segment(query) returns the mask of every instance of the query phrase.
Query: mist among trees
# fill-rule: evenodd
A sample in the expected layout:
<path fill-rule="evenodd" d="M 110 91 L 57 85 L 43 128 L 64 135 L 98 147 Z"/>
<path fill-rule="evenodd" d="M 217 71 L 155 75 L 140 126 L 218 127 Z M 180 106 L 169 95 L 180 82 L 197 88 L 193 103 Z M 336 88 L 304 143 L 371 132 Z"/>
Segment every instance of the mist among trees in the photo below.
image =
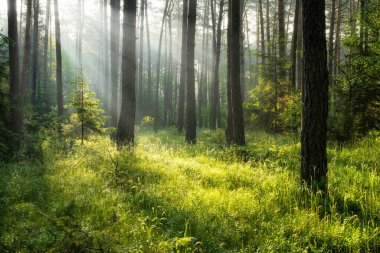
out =
<path fill-rule="evenodd" d="M 380 2 L 376 0 L 65 0 L 0 0 L 0 252 L 325 252 L 376 252 L 380 250 L 380 176 Z"/>

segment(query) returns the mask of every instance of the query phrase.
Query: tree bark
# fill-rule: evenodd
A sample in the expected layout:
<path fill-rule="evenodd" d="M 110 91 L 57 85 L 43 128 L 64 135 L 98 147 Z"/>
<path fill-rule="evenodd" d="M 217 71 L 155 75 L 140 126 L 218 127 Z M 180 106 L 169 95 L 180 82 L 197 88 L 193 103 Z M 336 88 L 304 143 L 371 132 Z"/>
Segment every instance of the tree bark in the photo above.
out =
<path fill-rule="evenodd" d="M 189 1 L 188 24 L 187 34 L 187 57 L 186 72 L 187 80 L 186 84 L 187 88 L 187 101 L 186 114 L 187 118 L 186 131 L 186 141 L 193 144 L 196 143 L 196 121 L 195 88 L 195 81 L 194 60 L 195 40 L 196 12 L 197 4 L 197 0 Z"/>
<path fill-rule="evenodd" d="M 21 93 L 22 101 L 25 101 L 26 99 L 27 88 L 28 84 L 27 85 L 29 75 L 30 53 L 30 45 L 31 27 L 32 5 L 32 0 L 26 0 L 27 7 L 26 16 L 26 22 L 24 39 L 23 58 L 22 68 L 21 75 Z"/>
<path fill-rule="evenodd" d="M 33 27 L 33 49 L 32 70 L 32 94 L 31 101 L 34 106 L 36 106 L 37 98 L 37 88 L 38 68 L 39 48 L 39 0 L 34 0 L 33 7 L 33 18 L 34 22 Z"/>
<path fill-rule="evenodd" d="M 278 34 L 279 54 L 279 74 L 280 80 L 282 83 L 286 73 L 285 68 L 285 63 L 286 59 L 285 58 L 286 52 L 286 48 L 285 27 L 285 21 L 284 4 L 284 0 L 278 0 Z"/>
<path fill-rule="evenodd" d="M 19 60 L 18 42 L 17 13 L 17 5 L 16 1 L 12 0 L 8 0 L 8 14 L 7 12 L 8 20 L 8 36 L 12 43 L 9 43 L 9 94 L 11 109 L 9 127 L 12 131 L 12 132 L 17 134 L 21 132 L 22 126 L 23 114 L 23 110 L 21 104 L 20 88 L 19 75 L 19 65 L 18 58 Z"/>
<path fill-rule="evenodd" d="M 328 69 L 330 76 L 332 76 L 334 72 L 333 70 L 334 64 L 333 60 L 334 52 L 334 35 L 335 29 L 336 9 L 336 0 L 331 0 L 330 22 L 329 33 L 329 38 L 328 57 L 329 61 L 328 62 Z"/>
<path fill-rule="evenodd" d="M 119 78 L 119 56 L 120 22 L 120 0 L 111 0 L 111 32 L 110 36 L 111 42 L 111 127 L 117 127 L 118 118 L 117 113 L 118 100 Z"/>
<path fill-rule="evenodd" d="M 136 101 L 135 87 L 136 81 L 136 16 L 137 0 L 124 0 L 124 12 L 123 35 L 122 73 L 122 103 L 118 126 L 117 137 L 118 146 L 129 145 L 134 143 L 134 129 L 135 123 Z"/>
<path fill-rule="evenodd" d="M 177 128 L 179 133 L 182 133 L 184 126 L 185 99 L 186 81 L 187 80 L 186 75 L 187 71 L 186 70 L 187 54 L 187 50 L 188 20 L 188 16 L 189 0 L 183 0 L 183 11 L 182 16 L 183 14 L 182 27 L 182 41 L 181 62 L 180 85 L 179 89 L 178 112 L 178 117 Z"/>
<path fill-rule="evenodd" d="M 145 4 L 145 15 L 147 35 L 147 42 L 148 64 L 147 68 L 148 72 L 148 87 L 147 91 L 148 111 L 148 115 L 153 116 L 152 102 L 152 89 L 153 85 L 152 76 L 152 70 L 151 53 L 150 34 L 148 16 L 148 4 L 147 0 L 144 0 Z"/>
<path fill-rule="evenodd" d="M 221 48 L 222 30 L 223 14 L 225 1 L 221 0 L 219 4 L 219 10 L 218 21 L 216 25 L 216 19 L 215 15 L 214 6 L 211 7 L 212 18 L 213 26 L 213 55 L 213 72 L 212 83 L 211 102 L 210 121 L 209 126 L 210 124 L 210 129 L 215 130 L 217 126 L 218 105 L 219 101 L 219 76 L 220 58 Z M 211 3 L 214 4 L 214 0 L 211 0 Z"/>
<path fill-rule="evenodd" d="M 162 39 L 164 30 L 165 20 L 167 16 L 168 9 L 169 5 L 169 0 L 166 0 L 163 18 L 162 19 L 160 35 L 159 42 L 158 53 L 158 57 L 156 69 L 156 74 L 157 76 L 156 81 L 155 100 L 155 111 L 154 130 L 156 131 L 158 130 L 159 116 L 159 99 L 160 79 L 160 73 L 161 57 Z"/>
<path fill-rule="evenodd" d="M 313 27 L 313 29 L 304 29 L 304 60 L 305 62 L 304 71 L 303 101 L 302 116 L 301 148 L 301 181 L 314 189 L 319 189 L 326 192 L 327 188 L 327 158 L 326 154 L 327 136 L 328 90 L 329 78 L 327 68 L 325 21 L 325 0 L 302 0 L 303 6 L 303 27 Z"/>
<path fill-rule="evenodd" d="M 261 61 L 264 65 L 266 61 L 265 53 L 266 49 L 265 44 L 264 24 L 263 8 L 263 4 L 262 1 L 264 0 L 259 0 L 258 5 L 259 3 L 259 18 L 260 22 L 261 38 Z M 258 35 L 258 39 L 259 41 L 259 37 Z"/>
<path fill-rule="evenodd" d="M 143 88 L 144 78 L 143 74 L 144 60 L 144 32 L 145 4 L 145 0 L 141 0 L 140 3 L 140 25 L 139 46 L 139 63 L 138 84 L 138 107 L 137 105 L 138 111 L 138 117 L 137 121 L 139 122 L 142 118 L 144 113 L 145 113 L 143 109 Z"/>
<path fill-rule="evenodd" d="M 296 83 L 296 78 L 297 54 L 297 49 L 298 31 L 299 15 L 298 15 L 300 8 L 299 9 L 301 0 L 296 0 L 296 3 L 294 16 L 293 35 L 292 42 L 291 55 L 292 63 L 290 80 L 291 82 L 291 87 L 293 88 L 293 92 L 297 90 Z"/>
<path fill-rule="evenodd" d="M 47 66 L 48 62 L 48 55 L 49 35 L 50 16 L 51 6 L 51 0 L 47 0 L 46 11 L 45 29 L 44 40 L 44 57 L 43 82 L 43 86 L 44 102 L 45 112 L 49 112 L 48 111 L 50 107 L 48 95 L 47 93 L 49 80 L 48 79 L 48 70 Z"/>
<path fill-rule="evenodd" d="M 227 123 L 225 133 L 226 140 L 227 146 L 233 144 L 234 138 L 234 131 L 233 127 L 234 127 L 233 113 L 232 90 L 232 85 L 231 81 L 232 81 L 231 75 L 232 71 L 231 70 L 232 64 L 233 64 L 231 60 L 232 48 L 231 49 L 232 43 L 232 21 L 231 23 L 232 17 L 232 1 L 234 0 L 227 0 L 228 2 L 228 12 L 227 45 L 227 80 L 226 84 L 227 102 Z"/>
<path fill-rule="evenodd" d="M 59 15 L 58 0 L 54 0 L 55 14 L 55 27 L 56 49 L 56 74 L 57 96 L 57 103 L 58 111 L 57 109 L 58 116 L 62 116 L 64 112 L 63 101 L 63 94 L 62 73 L 62 64 L 61 45 L 61 41 L 60 22 Z"/>
<path fill-rule="evenodd" d="M 244 123 L 241 92 L 240 75 L 240 42 L 239 34 L 241 29 L 241 0 L 231 0 L 230 9 L 230 15 L 231 19 L 229 19 L 230 38 L 229 43 L 230 52 L 229 56 L 230 58 L 228 62 L 230 65 L 229 69 L 230 73 L 230 81 L 232 113 L 233 127 L 233 144 L 240 145 L 245 145 Z"/>

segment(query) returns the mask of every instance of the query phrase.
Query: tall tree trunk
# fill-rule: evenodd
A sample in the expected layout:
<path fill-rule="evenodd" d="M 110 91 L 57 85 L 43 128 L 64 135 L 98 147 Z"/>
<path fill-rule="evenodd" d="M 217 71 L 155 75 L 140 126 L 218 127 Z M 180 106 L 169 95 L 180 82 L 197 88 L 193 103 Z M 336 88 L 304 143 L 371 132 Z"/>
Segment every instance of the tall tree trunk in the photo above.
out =
<path fill-rule="evenodd" d="M 27 7 L 26 16 L 26 22 L 24 40 L 23 57 L 23 61 L 21 75 L 21 93 L 22 101 L 26 101 L 26 96 L 28 83 L 30 58 L 30 45 L 31 27 L 32 5 L 32 0 L 26 0 Z"/>
<path fill-rule="evenodd" d="M 267 57 L 270 57 L 271 53 L 271 41 L 270 24 L 270 5 L 270 1 L 268 0 L 266 0 L 266 35 L 267 39 L 266 40 L 266 44 L 268 45 L 267 50 Z"/>
<path fill-rule="evenodd" d="M 120 45 L 119 47 L 120 31 L 120 0 L 111 0 L 111 31 L 110 35 L 111 43 L 111 127 L 116 127 L 118 119 L 117 112 L 118 100 L 119 78 L 119 51 Z"/>
<path fill-rule="evenodd" d="M 240 74 L 239 72 L 240 79 L 241 95 L 242 101 L 244 101 L 246 97 L 246 91 L 245 72 L 245 54 L 244 39 L 244 35 L 243 26 L 245 5 L 244 4 L 244 0 L 239 0 L 241 1 L 240 8 L 240 16 L 241 20 L 240 21 L 239 40 L 240 50 L 239 54 L 240 62 Z"/>
<path fill-rule="evenodd" d="M 206 86 L 207 85 L 205 80 L 206 78 L 207 73 L 206 60 L 207 57 L 206 52 L 206 41 L 207 31 L 208 13 L 208 0 L 206 0 L 204 4 L 205 5 L 203 21 L 202 43 L 202 58 L 200 74 L 200 78 L 198 81 L 198 124 L 201 129 L 204 125 L 203 116 L 203 112 L 202 108 L 204 103 L 204 86 Z"/>
<path fill-rule="evenodd" d="M 56 73 L 57 95 L 57 103 L 58 111 L 57 109 L 58 116 L 62 116 L 64 112 L 63 101 L 63 94 L 62 73 L 62 66 L 61 45 L 61 41 L 60 22 L 59 15 L 58 0 L 54 0 L 55 14 L 55 27 L 56 49 Z"/>
<path fill-rule="evenodd" d="M 36 105 L 37 99 L 37 85 L 38 71 L 39 45 L 39 0 L 34 0 L 33 7 L 33 18 L 34 22 L 33 27 L 34 25 L 33 32 L 33 49 L 32 70 L 32 94 L 31 101 L 34 106 Z"/>
<path fill-rule="evenodd" d="M 186 141 L 189 143 L 196 143 L 196 115 L 195 92 L 195 73 L 194 68 L 195 60 L 194 62 L 195 53 L 194 55 L 195 47 L 195 34 L 196 18 L 197 0 L 193 0 L 189 2 L 188 22 L 187 35 L 187 57 L 186 72 L 187 80 L 186 84 L 187 88 L 187 101 L 186 114 L 187 118 L 186 131 Z"/>
<path fill-rule="evenodd" d="M 285 66 L 284 67 L 285 63 L 286 46 L 285 29 L 285 21 L 284 4 L 284 0 L 277 0 L 278 2 L 278 34 L 279 54 L 279 69 L 280 83 L 281 81 L 282 83 L 286 73 Z"/>
<path fill-rule="evenodd" d="M 124 0 L 124 12 L 123 35 L 123 45 L 122 68 L 122 103 L 118 126 L 117 137 L 117 142 L 119 146 L 121 146 L 134 143 L 134 129 L 135 123 L 136 101 L 135 87 L 136 79 L 136 18 L 137 0 Z"/>
<path fill-rule="evenodd" d="M 264 25 L 263 7 L 263 5 L 262 0 L 259 0 L 258 4 L 259 6 L 259 18 L 260 22 L 261 36 L 261 61 L 264 65 L 266 61 L 265 52 L 266 48 L 265 46 L 265 42 Z M 259 39 L 259 34 L 258 36 L 258 41 Z"/>
<path fill-rule="evenodd" d="M 108 31 L 108 0 L 104 0 L 103 18 L 104 22 L 104 27 L 103 32 L 104 32 L 103 36 L 104 40 L 104 52 L 103 50 L 104 58 L 104 106 L 105 110 L 108 114 L 109 111 L 110 105 L 110 99 L 109 95 L 110 95 L 109 75 L 110 69 L 109 63 L 110 53 L 109 55 L 110 49 Z"/>
<path fill-rule="evenodd" d="M 232 21 L 232 0 L 227 0 L 228 2 L 228 17 L 227 40 L 227 80 L 226 84 L 227 102 L 227 123 L 225 132 L 226 142 L 228 146 L 232 144 L 233 144 L 234 138 L 234 131 L 233 126 L 234 128 L 233 113 L 232 90 L 232 78 L 231 76 L 232 72 L 231 68 L 233 63 L 232 62 L 232 56 L 231 58 L 232 52 Z"/>
<path fill-rule="evenodd" d="M 23 2 L 24 4 L 23 0 L 19 0 L 21 1 L 20 6 L 19 24 L 18 27 L 19 31 L 18 32 L 18 42 L 17 42 L 20 48 L 21 44 L 22 32 L 22 28 L 23 12 Z"/>
<path fill-rule="evenodd" d="M 303 100 L 302 119 L 301 146 L 301 176 L 302 182 L 314 189 L 319 189 L 326 192 L 327 188 L 327 158 L 326 153 L 327 137 L 328 91 L 329 78 L 327 68 L 325 17 L 325 0 L 302 0 L 303 6 L 303 27 L 313 27 L 313 29 L 304 29 L 304 59 L 305 63 L 304 72 Z"/>
<path fill-rule="evenodd" d="M 297 34 L 297 46 L 296 44 L 297 50 L 297 55 L 296 74 L 296 90 L 299 91 L 301 90 L 303 79 L 304 64 L 303 55 L 303 15 L 302 0 L 300 0 L 299 5 L 298 17 Z"/>
<path fill-rule="evenodd" d="M 156 81 L 155 100 L 155 111 L 154 130 L 156 131 L 158 130 L 159 116 L 159 99 L 160 79 L 160 73 L 161 57 L 162 39 L 164 30 L 165 20 L 166 19 L 169 5 L 169 0 L 166 0 L 163 18 L 162 18 L 160 35 L 159 42 L 158 53 L 158 57 L 156 69 L 156 74 L 157 76 Z"/>
<path fill-rule="evenodd" d="M 152 101 L 152 90 L 153 86 L 152 75 L 152 68 L 151 53 L 150 34 L 149 26 L 148 13 L 148 4 L 147 0 L 144 0 L 145 4 L 145 13 L 146 19 L 145 17 L 146 22 L 147 38 L 147 42 L 148 64 L 147 68 L 148 80 L 147 99 L 148 107 L 148 115 L 153 116 Z"/>
<path fill-rule="evenodd" d="M 145 0 L 141 0 L 140 3 L 140 25 L 139 46 L 139 63 L 138 84 L 138 104 L 137 109 L 138 107 L 138 116 L 137 121 L 139 122 L 142 118 L 144 113 L 145 113 L 143 109 L 143 88 L 144 78 L 143 74 L 144 60 L 144 32 L 145 4 Z"/>
<path fill-rule="evenodd" d="M 290 79 L 293 90 L 295 91 L 297 90 L 296 83 L 296 78 L 297 54 L 297 49 L 298 31 L 299 15 L 298 15 L 300 8 L 300 1 L 302 0 L 296 0 L 296 3 L 294 16 L 293 35 L 292 41 L 291 56 L 292 61 L 291 74 Z"/>
<path fill-rule="evenodd" d="M 230 65 L 229 69 L 230 73 L 231 105 L 232 103 L 233 137 L 233 143 L 237 145 L 245 145 L 244 123 L 243 114 L 241 91 L 240 76 L 240 42 L 239 33 L 241 29 L 241 0 L 230 0 L 231 2 L 229 11 L 231 19 L 229 19 L 229 29 L 232 29 L 229 33 L 230 37 L 229 42 L 230 53 L 229 56 L 230 58 L 228 62 Z"/>
<path fill-rule="evenodd" d="M 20 88 L 19 75 L 19 62 L 18 39 L 17 16 L 17 2 L 13 0 L 8 0 L 8 14 L 7 12 L 8 20 L 8 36 L 12 43 L 9 43 L 9 93 L 10 98 L 11 108 L 9 127 L 15 134 L 20 133 L 21 129 L 22 129 L 23 111 L 21 104 Z"/>
<path fill-rule="evenodd" d="M 48 77 L 48 67 L 47 69 L 48 63 L 48 55 L 49 35 L 50 16 L 51 6 L 51 0 L 47 0 L 46 11 L 45 27 L 44 42 L 44 55 L 43 84 L 44 104 L 45 108 L 45 112 L 49 112 L 48 111 L 50 107 L 49 100 L 47 92 L 49 80 Z"/>
<path fill-rule="evenodd" d="M 221 0 L 219 4 L 219 12 L 217 25 L 216 22 L 215 11 L 213 5 L 211 8 L 212 17 L 213 25 L 213 54 L 213 68 L 212 85 L 211 100 L 210 125 L 210 129 L 215 130 L 217 126 L 218 107 L 218 103 L 220 103 L 219 92 L 219 78 L 220 56 L 221 50 L 222 30 L 223 14 L 225 1 Z M 215 3 L 214 0 L 211 0 L 212 5 Z"/>
<path fill-rule="evenodd" d="M 178 132 L 182 133 L 184 126 L 185 99 L 186 81 L 187 80 L 186 76 L 187 70 L 186 72 L 187 52 L 187 46 L 188 24 L 188 16 L 189 0 L 183 0 L 183 11 L 182 16 L 183 14 L 182 27 L 182 41 L 181 62 L 180 85 L 179 89 L 178 112 L 178 120 L 177 124 Z"/>
<path fill-rule="evenodd" d="M 330 76 L 332 76 L 334 71 L 333 70 L 334 64 L 333 60 L 334 50 L 334 35 L 335 29 L 336 9 L 336 0 L 331 0 L 330 20 L 329 34 L 329 38 L 328 57 L 329 61 L 328 62 L 328 69 Z"/>
<path fill-rule="evenodd" d="M 334 60 L 336 65 L 339 65 L 340 63 L 340 55 L 341 31 L 342 17 L 342 13 L 343 5 L 342 0 L 339 0 L 338 3 L 338 9 L 337 22 L 335 38 L 335 57 L 334 55 L 335 60 Z M 338 69 L 336 66 L 335 70 L 334 75 L 338 75 Z"/>

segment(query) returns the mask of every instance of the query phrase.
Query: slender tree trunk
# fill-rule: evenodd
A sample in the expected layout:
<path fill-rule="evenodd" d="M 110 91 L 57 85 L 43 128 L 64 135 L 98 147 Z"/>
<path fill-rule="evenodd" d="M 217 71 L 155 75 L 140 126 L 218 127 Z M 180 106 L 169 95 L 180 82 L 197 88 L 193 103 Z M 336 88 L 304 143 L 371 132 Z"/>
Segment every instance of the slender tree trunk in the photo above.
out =
<path fill-rule="evenodd" d="M 232 144 L 233 144 L 234 138 L 234 131 L 233 127 L 234 127 L 233 113 L 232 90 L 232 78 L 231 76 L 232 72 L 231 68 L 233 63 L 231 55 L 232 55 L 232 29 L 232 0 L 228 0 L 228 17 L 227 40 L 227 80 L 226 84 L 227 98 L 227 124 L 225 132 L 226 142 L 228 146 Z"/>
<path fill-rule="evenodd" d="M 195 79 L 194 62 L 195 38 L 196 14 L 197 4 L 197 0 L 190 0 L 189 3 L 188 21 L 187 36 L 187 62 L 186 66 L 187 86 L 187 107 L 186 114 L 187 118 L 186 131 L 186 141 L 189 143 L 196 143 L 196 115 L 195 92 Z"/>
<path fill-rule="evenodd" d="M 267 50 L 267 57 L 270 57 L 271 55 L 271 41 L 270 24 L 270 5 L 270 1 L 268 0 L 266 0 L 266 34 L 267 40 L 266 38 Z"/>
<path fill-rule="evenodd" d="M 336 65 L 339 65 L 340 63 L 340 53 L 341 47 L 340 49 L 341 37 L 341 31 L 342 17 L 342 13 L 343 5 L 342 0 L 339 0 L 338 3 L 338 9 L 337 22 L 335 38 L 335 60 L 334 60 Z M 338 75 L 338 69 L 336 66 L 334 76 Z"/>
<path fill-rule="evenodd" d="M 301 176 L 302 182 L 314 189 L 319 189 L 326 192 L 327 188 L 327 163 L 326 148 L 327 142 L 326 138 L 327 128 L 328 100 L 328 90 L 329 78 L 327 68 L 325 17 L 325 0 L 302 0 L 303 4 L 303 27 L 313 27 L 313 29 L 304 29 L 304 58 L 305 62 L 304 75 L 302 121 L 301 144 Z"/>
<path fill-rule="evenodd" d="M 32 5 L 32 0 L 26 0 L 27 7 L 26 16 L 26 22 L 24 38 L 23 59 L 22 69 L 21 74 L 21 93 L 22 101 L 26 101 L 26 96 L 28 83 L 30 58 L 30 45 L 31 27 Z"/>
<path fill-rule="evenodd" d="M 47 0 L 46 11 L 45 29 L 44 40 L 44 55 L 43 84 L 44 82 L 43 88 L 45 112 L 49 112 L 48 111 L 50 107 L 49 100 L 47 92 L 49 80 L 48 77 L 48 67 L 47 69 L 48 63 L 48 55 L 49 35 L 50 16 L 51 6 L 51 0 Z"/>
<path fill-rule="evenodd" d="M 139 51 L 139 58 L 138 89 L 138 117 L 137 122 L 141 121 L 142 118 L 144 113 L 145 113 L 143 109 L 143 88 L 144 78 L 143 74 L 144 60 L 144 32 L 145 4 L 145 0 L 141 0 L 140 3 L 140 22 Z"/>
<path fill-rule="evenodd" d="M 334 50 L 334 35 L 335 29 L 336 9 L 336 0 L 331 0 L 330 22 L 329 33 L 329 37 L 328 56 L 328 60 L 329 58 L 328 65 L 328 69 L 330 76 L 332 76 L 334 72 L 333 70 L 334 64 L 333 60 Z"/>
<path fill-rule="evenodd" d="M 104 106 L 105 110 L 108 114 L 109 111 L 110 101 L 110 84 L 109 86 L 110 80 L 109 76 L 110 68 L 109 63 L 110 55 L 109 53 L 110 51 L 108 25 L 108 0 L 104 0 L 104 7 L 103 11 L 104 27 L 103 32 L 104 32 L 103 36 L 104 40 L 104 53 L 103 51 L 104 57 Z"/>
<path fill-rule="evenodd" d="M 156 131 L 158 130 L 159 114 L 159 99 L 160 79 L 160 71 L 161 57 L 162 39 L 164 30 L 165 20 L 166 19 L 169 5 L 169 0 L 166 0 L 163 18 L 162 19 L 160 35 L 159 41 L 158 56 L 156 72 L 157 77 L 156 80 L 155 100 L 155 111 L 154 130 Z"/>
<path fill-rule="evenodd" d="M 61 45 L 61 41 L 60 22 L 59 15 L 58 0 L 54 0 L 55 14 L 55 27 L 56 49 L 56 76 L 57 92 L 57 96 L 58 116 L 62 116 L 64 112 L 63 101 L 63 94 L 62 73 L 62 66 Z"/>
<path fill-rule="evenodd" d="M 293 35 L 292 40 L 291 57 L 292 61 L 291 74 L 290 79 L 293 90 L 296 91 L 296 73 L 297 55 L 297 46 L 298 32 L 298 28 L 297 28 L 299 20 L 299 14 L 298 16 L 299 10 L 300 0 L 296 0 L 296 4 L 294 16 Z"/>
<path fill-rule="evenodd" d="M 136 18 L 137 0 L 124 0 L 124 13 L 123 36 L 123 46 L 122 69 L 122 103 L 118 126 L 117 137 L 117 142 L 119 146 L 121 146 L 134 143 L 134 129 L 135 123 L 136 101 L 135 87 L 136 81 Z"/>
<path fill-rule="evenodd" d="M 219 4 L 219 10 L 218 21 L 216 25 L 215 11 L 212 5 L 212 9 L 213 31 L 214 36 L 213 47 L 213 53 L 214 57 L 213 64 L 213 72 L 212 85 L 211 102 L 210 125 L 210 129 L 215 130 L 217 126 L 218 103 L 220 103 L 219 92 L 219 78 L 220 56 L 221 50 L 222 30 L 223 14 L 225 1 L 221 0 Z M 211 0 L 212 4 L 215 1 Z"/>
<path fill-rule="evenodd" d="M 148 74 L 148 87 L 147 91 L 148 111 L 148 115 L 153 116 L 152 99 L 152 90 L 153 86 L 152 75 L 152 70 L 151 53 L 150 34 L 149 26 L 148 13 L 148 4 L 147 0 L 144 0 L 145 4 L 145 13 L 146 19 L 145 17 L 146 23 L 147 36 L 148 64 L 148 68 L 147 66 Z"/>
<path fill-rule="evenodd" d="M 20 48 L 21 46 L 22 30 L 22 26 L 23 14 L 23 4 L 24 4 L 23 0 L 21 0 L 20 7 L 19 23 L 18 30 L 19 28 L 18 35 L 18 44 Z"/>
<path fill-rule="evenodd" d="M 23 110 L 21 104 L 20 88 L 19 75 L 19 62 L 18 39 L 17 16 L 17 2 L 13 0 L 8 0 L 8 37 L 14 43 L 9 43 L 9 93 L 11 108 L 9 127 L 12 131 L 12 132 L 17 134 L 21 132 L 22 126 L 23 114 Z"/>
<path fill-rule="evenodd" d="M 303 15 L 302 0 L 300 0 L 299 5 L 298 17 L 297 34 L 297 46 L 296 44 L 297 49 L 297 53 L 296 74 L 296 89 L 297 91 L 301 90 L 301 88 L 303 80 L 303 73 L 304 69 L 303 58 Z"/>
<path fill-rule="evenodd" d="M 263 3 L 261 2 L 264 0 L 259 0 L 259 16 L 261 32 L 261 61 L 264 65 L 266 61 L 265 53 L 266 49 L 265 42 L 264 25 L 263 7 Z M 259 41 L 259 37 L 258 35 L 258 39 Z"/>
<path fill-rule="evenodd" d="M 182 133 L 184 126 L 185 99 L 186 81 L 187 80 L 186 76 L 187 70 L 186 72 L 187 52 L 187 46 L 188 24 L 188 16 L 189 0 L 183 0 L 183 7 L 182 34 L 182 41 L 181 62 L 180 85 L 179 91 L 178 110 L 178 120 L 177 124 L 178 132 Z"/>
<path fill-rule="evenodd" d="M 228 62 L 230 65 L 229 69 L 230 73 L 230 88 L 232 109 L 233 131 L 233 143 L 237 145 L 245 145 L 244 123 L 243 114 L 241 91 L 240 76 L 240 42 L 239 33 L 241 29 L 241 0 L 231 0 L 230 10 L 229 29 L 232 29 L 229 33 L 230 37 L 229 44 L 230 52 L 229 56 L 230 58 Z"/>
<path fill-rule="evenodd" d="M 118 119 L 117 114 L 118 99 L 119 79 L 119 56 L 120 22 L 120 0 L 111 0 L 111 32 L 110 36 L 111 42 L 111 127 L 116 127 Z"/>
<path fill-rule="evenodd" d="M 241 17 L 240 23 L 239 38 L 240 50 L 239 54 L 240 60 L 240 81 L 241 93 L 241 97 L 242 101 L 244 101 L 246 97 L 246 91 L 245 72 L 245 56 L 244 37 L 243 25 L 244 17 L 244 9 L 245 11 L 244 4 L 244 0 L 238 0 L 241 1 L 240 8 L 240 19 Z"/>
<path fill-rule="evenodd" d="M 278 32 L 279 56 L 279 69 L 280 83 L 281 81 L 282 83 L 286 73 L 285 68 L 285 62 L 286 48 L 285 27 L 285 21 L 284 4 L 284 0 L 278 0 Z"/>
<path fill-rule="evenodd" d="M 206 54 L 206 33 L 207 27 L 206 23 L 208 20 L 208 0 L 206 0 L 205 3 L 204 15 L 203 22 L 202 43 L 202 54 L 201 71 L 200 78 L 198 81 L 198 123 L 200 128 L 204 127 L 203 116 L 203 112 L 202 108 L 204 103 L 204 86 L 206 86 L 206 81 L 205 81 L 207 73 L 205 72 L 207 71 L 206 62 L 207 55 Z"/>
<path fill-rule="evenodd" d="M 37 88 L 38 68 L 39 48 L 39 0 L 34 0 L 33 11 L 34 28 L 33 29 L 33 47 L 32 78 L 32 94 L 31 101 L 34 106 L 36 105 L 37 99 Z"/>

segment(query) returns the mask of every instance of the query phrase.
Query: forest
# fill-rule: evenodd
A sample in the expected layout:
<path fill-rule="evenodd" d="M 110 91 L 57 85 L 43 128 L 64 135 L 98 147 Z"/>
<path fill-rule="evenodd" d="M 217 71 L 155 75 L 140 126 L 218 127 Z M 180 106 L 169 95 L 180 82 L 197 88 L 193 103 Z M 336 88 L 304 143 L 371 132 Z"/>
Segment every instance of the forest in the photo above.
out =
<path fill-rule="evenodd" d="M 233 252 L 380 252 L 380 0 L 0 0 L 0 252 L 79 252 L 174 252 L 178 253 Z"/>

